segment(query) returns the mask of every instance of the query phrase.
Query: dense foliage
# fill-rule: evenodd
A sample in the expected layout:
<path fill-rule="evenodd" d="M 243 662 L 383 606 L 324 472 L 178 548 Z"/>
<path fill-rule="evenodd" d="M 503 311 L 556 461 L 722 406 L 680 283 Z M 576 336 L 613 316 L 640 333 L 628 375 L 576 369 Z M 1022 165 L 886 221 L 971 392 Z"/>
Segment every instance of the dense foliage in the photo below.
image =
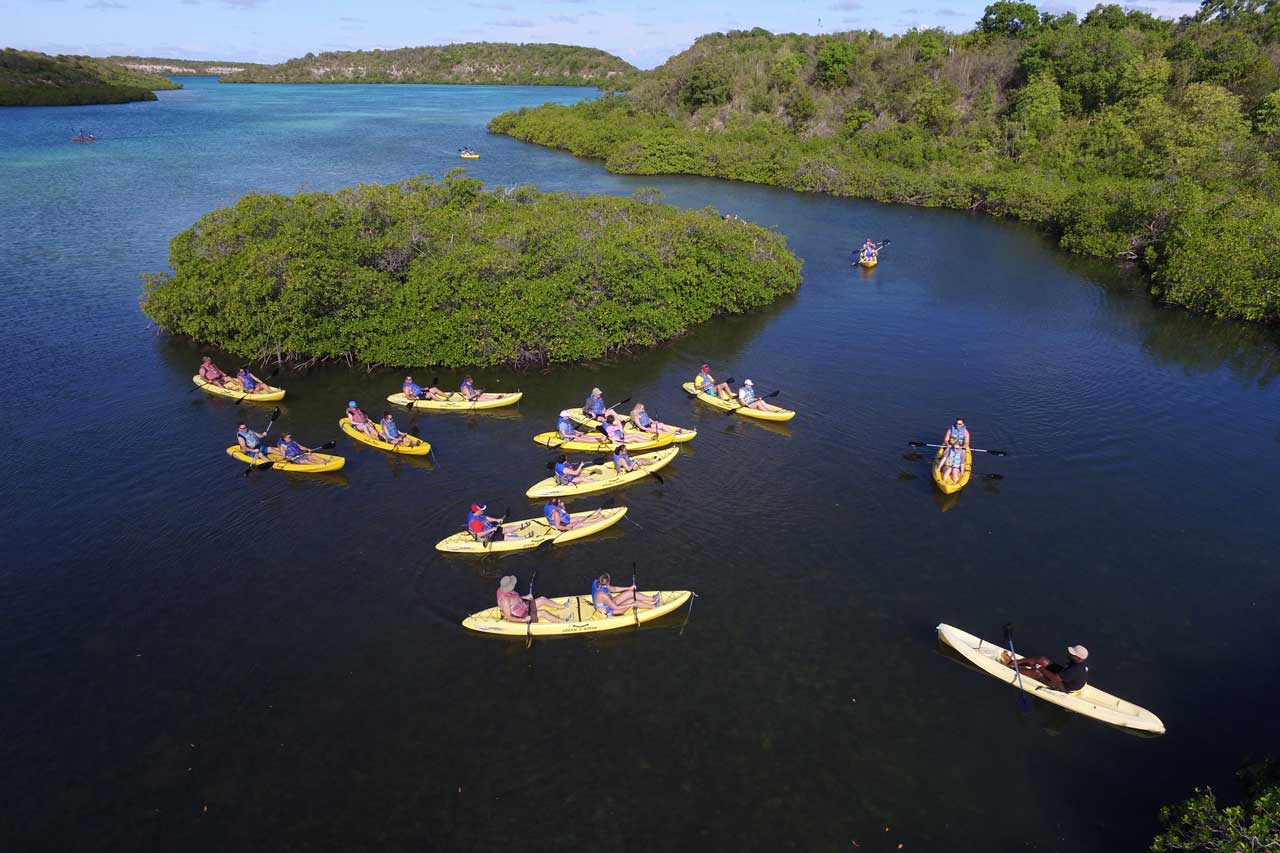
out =
<path fill-rule="evenodd" d="M 140 73 L 106 61 L 83 56 L 61 55 L 55 57 L 35 52 L 6 48 L 0 51 L 0 106 L 53 106 L 95 104 L 155 100 L 154 90 L 182 88 L 177 84 L 157 75 Z"/>
<path fill-rule="evenodd" d="M 621 59 L 598 49 L 552 44 L 521 44 L 480 42 L 387 50 L 326 52 L 293 59 L 278 65 L 260 67 L 224 76 L 222 82 L 288 83 L 410 83 L 591 85 L 610 86 L 636 69 Z"/>
<path fill-rule="evenodd" d="M 1211 789 L 1197 789 L 1193 797 L 1176 806 L 1163 808 L 1160 816 L 1163 829 L 1150 848 L 1157 853 L 1169 851 L 1205 851 L 1209 853 L 1241 853 L 1280 850 L 1280 766 L 1269 761 L 1243 769 L 1236 775 L 1244 790 L 1243 802 L 1232 806 L 1220 806 Z"/>
<path fill-rule="evenodd" d="M 216 76 L 225 75 L 241 71 L 265 69 L 271 67 L 265 64 L 230 61 L 196 60 L 150 57 L 128 56 L 108 56 L 106 61 L 143 73 L 173 76 Z"/>
<path fill-rule="evenodd" d="M 489 129 L 604 160 L 610 170 L 636 174 L 689 173 L 902 203 L 979 210 L 1043 224 L 1072 252 L 1138 261 L 1152 273 L 1152 292 L 1166 301 L 1228 317 L 1280 321 L 1280 1 L 1208 0 L 1197 15 L 1175 23 L 1115 6 L 1098 6 L 1082 18 L 1041 12 L 1031 3 L 995 2 L 971 32 L 957 35 L 934 29 L 888 37 L 873 31 L 816 36 L 771 34 L 761 29 L 708 35 L 657 69 L 638 76 L 627 94 L 569 107 L 551 105 L 500 115 Z"/>
<path fill-rule="evenodd" d="M 684 211 L 657 202 L 657 190 L 640 191 L 634 199 L 544 193 L 527 186 L 490 192 L 457 169 L 438 183 L 421 177 L 386 186 L 365 185 L 331 194 L 249 195 L 233 207 L 212 212 L 172 240 L 169 254 L 173 274 L 146 275 L 143 312 L 163 329 L 213 343 L 246 358 L 342 357 L 395 365 L 484 366 L 598 358 L 628 347 L 658 344 L 720 313 L 742 313 L 798 288 L 801 266 L 779 235 L 759 227 L 722 219 L 714 210 Z"/>

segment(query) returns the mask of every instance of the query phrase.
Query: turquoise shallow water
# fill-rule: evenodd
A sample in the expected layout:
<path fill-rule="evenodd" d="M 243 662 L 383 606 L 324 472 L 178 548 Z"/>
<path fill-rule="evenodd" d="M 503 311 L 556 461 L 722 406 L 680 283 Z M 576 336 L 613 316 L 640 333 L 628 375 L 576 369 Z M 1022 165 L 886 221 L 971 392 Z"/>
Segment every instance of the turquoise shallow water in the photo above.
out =
<path fill-rule="evenodd" d="M 1206 782 L 1228 791 L 1231 770 L 1280 741 L 1274 662 L 1242 657 L 1275 644 L 1279 349 L 1276 334 L 1151 307 L 1136 284 L 1106 266 L 1062 255 L 1027 228 L 957 213 L 882 206 L 698 179 L 620 177 L 595 164 L 484 133 L 486 119 L 511 106 L 587 98 L 590 90 L 415 86 L 231 87 L 197 79 L 151 104 L 0 112 L 0 309 L 12 452 L 0 462 L 5 519 L 0 587 L 1 776 L 9 793 L 0 828 L 12 849 L 788 849 L 1056 850 L 1139 849 L 1154 834 L 1157 807 Z M 440 451 L 437 464 L 394 459 L 342 439 L 334 424 L 351 396 L 374 408 L 398 377 L 339 366 L 285 374 L 284 425 L 312 444 L 335 438 L 349 463 L 341 476 L 314 482 L 267 473 L 246 478 L 222 453 L 244 408 L 188 391 L 200 347 L 154 335 L 137 308 L 140 272 L 164 269 L 168 240 L 205 212 L 251 191 L 321 190 L 454 169 L 461 144 L 483 153 L 467 170 L 488 183 L 623 194 L 658 185 L 672 204 L 715 207 L 779 229 L 806 263 L 801 292 L 756 315 L 717 321 L 680 340 L 621 362 L 478 374 L 481 385 L 526 391 L 518 410 L 473 417 L 421 415 L 417 427 Z M 634 522 L 552 554 L 476 560 L 441 558 L 430 546 L 457 526 L 470 500 L 537 512 L 522 496 L 548 458 L 528 440 L 594 384 L 701 432 L 663 476 L 618 494 Z M 684 634 L 677 619 L 644 631 L 521 645 L 463 633 L 460 618 L 490 603 L 497 576 L 538 571 L 539 592 L 575 592 L 602 566 L 625 578 L 635 562 L 642 586 L 693 587 L 701 594 Z M 1010 619 L 1026 652 L 1088 644 L 1098 685 L 1157 711 L 1170 734 L 1146 741 L 1038 705 L 1023 714 L 1014 693 L 939 654 L 932 627 L 944 620 L 994 639 Z M 1010 450 L 1008 459 L 977 458 L 979 478 L 952 500 L 935 495 L 923 462 L 903 458 L 907 439 L 935 441 L 954 413 L 966 416 L 978 446 Z M 677 389 L 706 360 L 801 411 L 789 427 L 771 428 L 699 407 Z M 851 270 L 846 251 L 866 235 L 894 240 L 874 273 Z M 91 146 L 66 141 L 81 126 L 100 135 Z"/>

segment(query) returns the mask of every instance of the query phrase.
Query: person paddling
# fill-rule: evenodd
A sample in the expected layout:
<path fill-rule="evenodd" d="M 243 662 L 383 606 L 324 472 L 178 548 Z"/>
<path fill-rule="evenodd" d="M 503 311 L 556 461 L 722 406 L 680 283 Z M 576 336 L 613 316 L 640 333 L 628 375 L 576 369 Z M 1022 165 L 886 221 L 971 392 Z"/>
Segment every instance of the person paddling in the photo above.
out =
<path fill-rule="evenodd" d="M 752 379 L 746 379 L 738 391 L 738 399 L 741 406 L 767 412 L 780 411 L 777 407 L 772 406 L 756 396 Z"/>
<path fill-rule="evenodd" d="M 966 451 L 958 442 L 951 441 L 948 447 L 943 450 L 938 461 L 938 470 L 943 482 L 950 484 L 958 484 L 963 477 L 966 461 Z"/>
<path fill-rule="evenodd" d="M 585 465 L 585 462 L 579 463 L 576 467 L 569 464 L 567 455 L 560 454 L 554 466 L 554 478 L 556 483 L 560 485 L 569 485 L 574 483 L 578 480 Z"/>
<path fill-rule="evenodd" d="M 535 600 L 529 595 L 522 596 L 514 591 L 517 580 L 515 576 L 509 575 L 501 578 L 496 596 L 498 606 L 505 620 L 525 623 L 542 620 L 559 623 L 570 621 L 571 616 L 568 604 L 562 604 L 541 596 Z M 536 607 L 536 617 L 530 614 L 527 602 L 532 602 Z"/>
<path fill-rule="evenodd" d="M 201 364 L 198 371 L 199 376 L 207 383 L 222 387 L 229 381 L 229 377 L 219 368 L 213 363 L 210 356 L 203 356 Z"/>
<path fill-rule="evenodd" d="M 717 396 L 725 400 L 733 400 L 733 391 L 726 382 L 717 383 L 712 375 L 708 364 L 703 364 L 694 381 L 695 390 L 711 396 Z"/>
<path fill-rule="evenodd" d="M 433 386 L 425 388 L 414 381 L 411 375 L 406 375 L 402 387 L 402 394 L 409 400 L 447 400 L 449 395 L 440 389 Z"/>
<path fill-rule="evenodd" d="M 467 519 L 467 531 L 478 541 L 501 541 L 506 538 L 517 539 L 526 537 L 518 533 L 506 531 L 502 525 L 504 519 L 487 516 L 485 512 L 487 508 L 484 504 L 472 503 Z M 519 531 L 528 526 L 528 522 L 515 529 Z"/>
<path fill-rule="evenodd" d="M 1087 662 L 1089 655 L 1088 649 L 1082 645 L 1072 645 L 1067 648 L 1069 658 L 1067 664 L 1058 664 L 1043 656 L 1020 658 L 1017 663 L 1018 670 L 1023 674 L 1062 692 L 1077 693 L 1087 685 L 1089 670 Z M 1001 652 L 1000 661 L 1007 666 L 1011 666 L 1011 655 L 1007 652 Z"/>
<path fill-rule="evenodd" d="M 636 403 L 630 414 L 630 422 L 633 428 L 651 435 L 657 435 L 663 433 L 682 434 L 686 431 L 681 428 L 671 426 L 653 419 L 647 411 L 643 403 Z"/>
<path fill-rule="evenodd" d="M 267 432 L 259 432 L 251 429 L 244 423 L 239 423 L 237 429 L 237 442 L 242 452 L 255 461 L 268 461 L 261 442 L 266 436 Z"/>
<path fill-rule="evenodd" d="M 360 409 L 355 400 L 350 400 L 346 409 L 346 415 L 352 427 L 375 441 L 380 438 L 376 429 L 370 418 Z"/>
<path fill-rule="evenodd" d="M 616 444 L 623 443 L 646 442 L 653 441 L 649 434 L 640 433 L 629 435 L 625 435 L 622 427 L 613 414 L 606 416 L 602 429 L 609 442 Z"/>
<path fill-rule="evenodd" d="M 265 393 L 271 390 L 269 386 L 262 380 L 251 372 L 247 366 L 238 369 L 237 376 L 241 389 L 247 394 L 261 393 Z"/>
<path fill-rule="evenodd" d="M 868 261 L 875 261 L 878 255 L 878 248 L 871 238 L 866 238 L 860 253 L 861 260 Z"/>
<path fill-rule="evenodd" d="M 637 460 L 630 457 L 625 444 L 619 444 L 614 449 L 612 459 L 615 470 L 618 474 L 629 473 L 640 469 L 650 461 L 646 459 Z"/>
<path fill-rule="evenodd" d="M 314 449 L 301 445 L 294 440 L 291 433 L 284 433 L 275 449 L 289 464 L 312 465 L 324 464 L 325 460 L 314 452 Z"/>
<path fill-rule="evenodd" d="M 571 418 L 571 410 L 564 410 L 560 412 L 557 424 L 557 437 L 563 441 L 576 441 L 603 442 L 605 437 L 592 433 L 584 433 L 578 430 Z"/>
<path fill-rule="evenodd" d="M 582 518 L 574 520 L 568 511 L 562 498 L 552 496 L 544 507 L 544 516 L 549 527 L 562 532 L 579 528 L 593 520 L 601 514 L 600 509 Z"/>
<path fill-rule="evenodd" d="M 393 416 L 389 411 L 385 411 L 378 425 L 379 437 L 384 441 L 397 447 L 402 446 L 412 446 L 416 443 L 411 436 L 399 431 Z"/>
<path fill-rule="evenodd" d="M 501 395 L 494 393 L 485 393 L 476 389 L 471 375 L 466 375 L 460 386 L 460 393 L 467 401 L 475 403 L 479 401 L 497 399 Z"/>
<path fill-rule="evenodd" d="M 952 442 L 956 442 L 960 444 L 964 450 L 970 450 L 970 434 L 966 426 L 963 418 L 956 418 L 952 425 L 945 432 L 941 443 L 946 446 Z"/>
<path fill-rule="evenodd" d="M 592 582 L 592 602 L 596 610 L 607 616 L 618 615 L 637 605 L 640 609 L 652 609 L 661 603 L 660 594 L 650 595 L 638 593 L 635 586 L 625 587 L 612 586 L 610 575 L 602 574 Z"/>
<path fill-rule="evenodd" d="M 582 408 L 583 415 L 594 420 L 603 421 L 610 416 L 618 416 L 612 408 L 607 407 L 604 402 L 601 388 L 595 387 L 586 399 Z"/>

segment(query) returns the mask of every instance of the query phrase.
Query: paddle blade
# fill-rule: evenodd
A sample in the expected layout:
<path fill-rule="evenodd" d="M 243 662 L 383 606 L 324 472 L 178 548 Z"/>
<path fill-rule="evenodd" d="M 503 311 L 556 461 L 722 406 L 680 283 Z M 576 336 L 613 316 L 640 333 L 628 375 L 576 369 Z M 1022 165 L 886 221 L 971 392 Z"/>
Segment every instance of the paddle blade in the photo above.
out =
<path fill-rule="evenodd" d="M 330 440 L 320 446 L 318 449 L 323 450 L 332 449 L 336 447 L 336 440 Z"/>
<path fill-rule="evenodd" d="M 652 472 L 648 472 L 660 485 L 664 484 L 664 480 L 662 476 L 654 471 L 650 471 Z"/>
<path fill-rule="evenodd" d="M 542 551 L 549 548 L 553 544 L 555 537 L 552 536 L 545 539 L 536 546 L 534 550 L 536 552 Z"/>
<path fill-rule="evenodd" d="M 736 383 L 736 379 L 734 377 L 730 377 L 722 381 L 728 384 Z"/>
<path fill-rule="evenodd" d="M 984 479 L 993 481 L 1000 480 L 1004 480 L 1004 475 L 999 474 L 995 473 L 987 473 L 982 475 Z"/>
<path fill-rule="evenodd" d="M 548 470 L 553 470 L 556 463 L 553 461 L 547 461 L 545 464 L 545 468 Z"/>
<path fill-rule="evenodd" d="M 270 417 L 270 421 L 273 422 L 277 420 L 281 416 L 281 411 L 279 407 L 275 407 Z"/>
<path fill-rule="evenodd" d="M 925 447 L 929 445 L 925 442 L 915 441 L 907 441 L 908 445 L 914 447 Z"/>
<path fill-rule="evenodd" d="M 776 397 L 780 394 L 780 389 L 763 396 L 761 399 L 770 399 Z"/>
<path fill-rule="evenodd" d="M 1011 622 L 1006 622 L 1002 629 L 1004 638 L 1006 645 L 1012 645 L 1013 641 L 1013 627 Z"/>
<path fill-rule="evenodd" d="M 996 456 L 1009 456 L 1008 452 L 1000 450 L 987 450 L 986 453 Z"/>
<path fill-rule="evenodd" d="M 432 381 L 431 379 L 430 387 L 438 387 L 439 380 L 438 376 L 433 376 Z"/>

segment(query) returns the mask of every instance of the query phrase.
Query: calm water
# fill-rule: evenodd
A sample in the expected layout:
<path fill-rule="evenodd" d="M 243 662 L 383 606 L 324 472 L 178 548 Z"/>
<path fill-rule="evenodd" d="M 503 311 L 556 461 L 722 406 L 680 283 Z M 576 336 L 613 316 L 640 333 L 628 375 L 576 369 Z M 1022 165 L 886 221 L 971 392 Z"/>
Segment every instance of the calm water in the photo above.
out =
<path fill-rule="evenodd" d="M 0 587 L 0 847 L 11 850 L 200 850 L 791 849 L 1075 851 L 1143 849 L 1156 829 L 1157 808 L 1208 782 L 1229 793 L 1232 770 L 1280 744 L 1276 643 L 1280 350 L 1276 334 L 1158 309 L 1108 266 L 1063 256 L 1029 229 L 950 212 L 880 206 L 704 180 L 614 177 L 597 164 L 483 133 L 486 118 L 517 105 L 585 98 L 588 90 L 417 86 L 233 87 L 196 80 L 148 105 L 0 111 L 0 305 L 11 452 L 0 463 L 5 522 Z M 477 376 L 486 387 L 527 391 L 519 409 L 486 416 L 421 415 L 417 426 L 439 449 L 436 465 L 394 458 L 344 439 L 334 425 L 349 397 L 376 411 L 398 377 L 337 367 L 281 375 L 289 393 L 280 424 L 313 445 L 336 437 L 349 463 L 341 476 L 313 481 L 266 471 L 248 478 L 222 453 L 242 412 L 263 423 L 266 410 L 187 392 L 199 348 L 153 335 L 137 306 L 140 272 L 164 269 L 169 239 L 203 213 L 252 191 L 326 190 L 454 169 L 461 144 L 483 152 L 467 169 L 488 183 L 623 194 L 656 184 L 675 205 L 715 207 L 779 229 L 806 262 L 801 292 L 760 314 L 720 321 L 627 362 Z M 536 512 L 522 495 L 549 458 L 528 440 L 595 384 L 701 433 L 664 475 L 618 494 L 635 522 L 547 555 L 448 560 L 432 550 L 474 500 Z M 643 631 L 536 642 L 532 648 L 463 632 L 461 616 L 490 604 L 497 576 L 512 572 L 547 595 L 581 591 L 600 566 L 625 579 L 635 562 L 642 587 L 695 588 L 701 595 L 683 635 L 679 617 Z M 1090 646 L 1095 683 L 1158 712 L 1170 733 L 1146 741 L 1040 704 L 1022 714 L 1017 694 L 939 654 L 932 629 L 943 620 L 996 639 L 1005 620 L 1016 622 L 1021 650 L 1059 654 L 1068 642 Z M 705 360 L 801 411 L 788 429 L 723 416 L 686 399 L 678 386 Z M 1007 460 L 978 456 L 975 481 L 952 501 L 934 493 L 925 462 L 903 459 L 908 439 L 935 441 L 955 413 L 966 416 L 977 446 L 1010 450 Z M 865 236 L 894 240 L 871 275 L 848 268 L 847 250 Z M 66 141 L 81 126 L 100 135 L 91 146 Z"/>

